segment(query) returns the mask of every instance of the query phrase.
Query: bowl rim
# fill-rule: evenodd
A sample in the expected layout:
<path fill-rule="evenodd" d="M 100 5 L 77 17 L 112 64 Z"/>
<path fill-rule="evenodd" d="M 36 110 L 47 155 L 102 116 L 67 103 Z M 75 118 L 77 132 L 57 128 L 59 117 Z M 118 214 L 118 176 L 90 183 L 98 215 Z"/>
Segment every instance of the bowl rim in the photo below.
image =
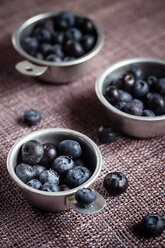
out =
<path fill-rule="evenodd" d="M 102 156 L 100 151 L 97 145 L 87 136 L 77 131 L 71 130 L 72 129 L 60 128 L 47 128 L 45 129 L 41 129 L 30 133 L 17 140 L 10 150 L 7 157 L 7 169 L 9 174 L 12 179 L 18 186 L 24 190 L 40 195 L 45 196 L 51 196 L 49 197 L 56 196 L 68 196 L 73 194 L 79 189 L 84 187 L 88 187 L 95 181 L 99 174 L 101 170 L 102 166 Z M 13 163 L 12 162 L 16 151 L 21 148 L 22 144 L 32 139 L 37 136 L 47 134 L 48 132 L 54 134 L 60 133 L 70 135 L 68 134 L 74 135 L 80 139 L 81 139 L 91 147 L 95 155 L 97 161 L 95 170 L 92 175 L 86 182 L 79 186 L 72 189 L 66 191 L 52 192 L 48 192 L 35 189 L 27 185 L 18 178 L 13 167 Z"/>
<path fill-rule="evenodd" d="M 108 102 L 103 94 L 102 90 L 104 83 L 105 78 L 111 73 L 117 69 L 118 69 L 123 66 L 130 64 L 139 63 L 157 63 L 162 65 L 165 66 L 165 61 L 161 60 L 161 59 L 145 57 L 135 57 L 133 58 L 125 59 L 112 64 L 113 65 L 110 65 L 105 69 L 101 73 L 98 77 L 95 84 L 95 91 L 97 96 L 99 100 L 107 109 L 116 114 L 125 118 L 138 121 L 151 122 L 160 121 L 165 120 L 165 115 L 157 116 L 153 117 L 137 116 L 129 114 L 126 113 L 116 108 Z"/>
<path fill-rule="evenodd" d="M 53 11 L 51 12 L 44 12 L 33 16 L 27 19 L 13 32 L 12 37 L 12 43 L 17 52 L 25 58 L 34 63 L 35 64 L 43 66 L 50 66 L 65 67 L 72 66 L 83 63 L 84 62 L 90 59 L 96 55 L 99 52 L 103 45 L 104 41 L 104 34 L 103 30 L 99 24 L 97 23 L 92 19 L 86 16 L 80 15 L 81 14 L 70 12 L 77 16 L 85 18 L 89 18 L 93 23 L 97 33 L 97 40 L 95 45 L 93 49 L 84 55 L 79 58 L 72 61 L 60 62 L 51 62 L 44 60 L 40 60 L 32 56 L 25 51 L 22 47 L 20 42 L 20 38 L 22 31 L 33 23 L 39 21 L 41 21 L 47 18 L 50 18 L 56 15 L 62 11 Z"/>

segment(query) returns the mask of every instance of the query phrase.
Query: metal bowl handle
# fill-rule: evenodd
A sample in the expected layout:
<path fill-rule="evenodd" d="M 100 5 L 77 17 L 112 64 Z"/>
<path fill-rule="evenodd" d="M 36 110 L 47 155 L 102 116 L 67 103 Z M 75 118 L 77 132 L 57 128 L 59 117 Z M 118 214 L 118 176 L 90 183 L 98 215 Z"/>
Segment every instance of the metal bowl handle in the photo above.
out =
<path fill-rule="evenodd" d="M 45 73 L 48 68 L 47 66 L 42 66 L 34 64 L 26 60 L 22 61 L 16 64 L 15 66 L 16 70 L 25 75 L 32 76 L 39 76 Z"/>
<path fill-rule="evenodd" d="M 102 210 L 104 207 L 106 203 L 106 202 L 102 195 L 95 191 L 96 195 L 96 200 L 91 206 L 87 208 L 83 208 L 78 205 L 76 199 L 75 201 L 75 196 L 74 194 L 70 196 L 67 197 L 70 203 L 70 204 L 75 211 L 80 213 L 83 214 L 93 214 L 98 212 Z"/>

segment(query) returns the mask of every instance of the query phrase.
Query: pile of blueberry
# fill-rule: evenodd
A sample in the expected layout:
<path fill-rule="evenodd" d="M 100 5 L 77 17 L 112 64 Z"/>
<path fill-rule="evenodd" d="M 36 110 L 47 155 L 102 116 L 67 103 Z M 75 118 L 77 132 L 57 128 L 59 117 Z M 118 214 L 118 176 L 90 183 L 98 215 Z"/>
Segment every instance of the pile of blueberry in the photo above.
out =
<path fill-rule="evenodd" d="M 151 117 L 163 115 L 165 114 L 165 78 L 159 78 L 154 75 L 149 75 L 148 77 L 144 78 L 140 69 L 133 69 L 132 72 L 128 72 L 121 76 L 118 80 L 111 82 L 106 89 L 105 97 L 113 106 L 122 111 L 129 114 L 138 116 L 142 116 Z"/>
<path fill-rule="evenodd" d="M 82 184 L 88 180 L 91 176 L 91 172 L 85 165 L 85 163 L 82 159 L 82 149 L 80 145 L 77 141 L 68 139 L 60 142 L 57 147 L 50 143 L 41 144 L 35 140 L 31 140 L 27 142 L 22 145 L 20 157 L 21 162 L 16 167 L 16 174 L 19 178 L 21 180 L 29 186 L 35 189 L 51 192 L 64 191 L 78 186 Z"/>
<path fill-rule="evenodd" d="M 97 39 L 96 30 L 91 19 L 79 17 L 69 12 L 61 12 L 55 16 L 39 23 L 33 28 L 30 35 L 26 37 L 22 40 L 21 44 L 24 50 L 32 56 L 36 57 L 37 59 L 44 60 L 52 62 L 71 61 L 84 55 L 93 49 Z"/>

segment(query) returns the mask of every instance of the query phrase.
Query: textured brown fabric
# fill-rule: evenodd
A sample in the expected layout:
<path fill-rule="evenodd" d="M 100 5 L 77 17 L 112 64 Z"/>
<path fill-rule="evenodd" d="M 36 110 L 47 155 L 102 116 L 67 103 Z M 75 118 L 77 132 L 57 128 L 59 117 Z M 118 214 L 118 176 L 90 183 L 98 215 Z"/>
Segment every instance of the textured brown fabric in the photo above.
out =
<path fill-rule="evenodd" d="M 108 145 L 100 145 L 97 139 L 97 128 L 102 124 L 107 124 L 108 120 L 104 111 L 95 94 L 94 86 L 96 78 L 103 69 L 113 62 L 130 57 L 139 56 L 165 58 L 165 0 L 159 0 L 115 0 L 75 0 L 70 1 L 58 0 L 32 0 L 24 1 L 20 0 L 8 1 L 1 0 L 0 17 L 0 138 L 0 210 L 0 233 L 1 237 L 0 244 L 1 248 L 16 247 L 30 247 L 34 248 L 57 247 L 72 247 L 76 248 L 83 247 L 106 248 L 127 247 L 132 248 L 136 247 L 153 248 L 165 247 L 164 235 L 148 240 L 138 236 L 134 230 L 134 226 L 149 212 L 156 212 L 163 216 L 165 203 L 163 191 L 165 178 L 164 168 L 165 156 L 165 137 L 142 140 L 130 138 L 120 135 L 115 143 Z M 101 213 L 90 216 L 81 215 L 71 210 L 66 212 L 50 213 L 43 213 L 33 208 L 24 197 L 19 189 L 9 177 L 6 167 L 6 158 L 9 150 L 16 140 L 26 134 L 38 129 L 50 127 L 63 127 L 80 131 L 92 138 L 100 147 L 103 157 L 103 169 L 93 187 L 106 198 L 106 206 Z M 25 77 L 15 71 L 14 66 L 21 58 L 13 49 L 11 43 L 11 34 L 19 24 L 27 18 L 35 14 L 51 10 L 63 10 L 63 8 L 87 15 L 97 20 L 104 29 L 106 37 L 104 46 L 101 52 L 97 57 L 90 72 L 72 83 L 58 86 L 41 83 L 29 77 Z M 121 171 L 128 177 L 129 185 L 127 192 L 118 197 L 109 197 L 102 185 L 104 176 L 110 171 Z M 30 128 L 22 123 L 21 118 L 25 110 L 31 108 L 36 108 L 42 112 L 43 119 L 37 126 Z"/>

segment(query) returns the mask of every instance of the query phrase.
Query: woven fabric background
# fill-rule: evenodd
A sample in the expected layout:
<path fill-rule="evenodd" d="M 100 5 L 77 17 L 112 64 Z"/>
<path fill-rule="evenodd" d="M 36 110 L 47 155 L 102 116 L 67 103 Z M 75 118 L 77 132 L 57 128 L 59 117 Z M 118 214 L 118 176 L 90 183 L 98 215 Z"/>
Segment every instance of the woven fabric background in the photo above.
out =
<path fill-rule="evenodd" d="M 69 1 L 61 0 L 30 0 L 26 1 L 18 0 L 9 1 L 1 0 L 0 5 L 0 114 L 0 219 L 0 247 L 5 248 L 19 247 L 32 248 L 77 248 L 81 247 L 88 248 L 158 248 L 165 247 L 164 236 L 148 239 L 141 238 L 135 231 L 134 226 L 141 220 L 143 216 L 150 212 L 156 212 L 163 216 L 165 203 L 164 199 L 165 163 L 165 137 L 146 139 L 135 139 L 120 135 L 114 143 L 107 145 L 99 144 L 97 137 L 97 130 L 100 125 L 109 123 L 106 115 L 95 94 L 94 86 L 96 79 L 101 71 L 111 63 L 130 57 L 154 57 L 165 59 L 165 0 L 115 0 L 73 0 Z M 106 207 L 98 214 L 87 216 L 81 215 L 71 210 L 66 212 L 50 213 L 41 212 L 33 208 L 22 194 L 20 190 L 11 180 L 6 170 L 6 160 L 8 152 L 17 139 L 35 130 L 50 127 L 62 127 L 77 130 L 89 136 L 98 144 L 103 156 L 103 169 L 93 187 L 106 198 Z M 57 11 L 66 9 L 82 13 L 96 20 L 104 29 L 106 38 L 104 46 L 93 64 L 90 72 L 72 83 L 59 86 L 41 83 L 32 78 L 21 75 L 14 68 L 16 63 L 22 59 L 13 48 L 11 44 L 11 34 L 25 19 L 42 12 L 53 10 Z M 110 171 L 121 171 L 128 177 L 129 185 L 127 192 L 117 197 L 110 197 L 103 188 L 103 178 Z M 42 112 L 43 119 L 37 126 L 30 128 L 23 124 L 21 118 L 25 110 L 31 108 L 36 108 Z"/>

